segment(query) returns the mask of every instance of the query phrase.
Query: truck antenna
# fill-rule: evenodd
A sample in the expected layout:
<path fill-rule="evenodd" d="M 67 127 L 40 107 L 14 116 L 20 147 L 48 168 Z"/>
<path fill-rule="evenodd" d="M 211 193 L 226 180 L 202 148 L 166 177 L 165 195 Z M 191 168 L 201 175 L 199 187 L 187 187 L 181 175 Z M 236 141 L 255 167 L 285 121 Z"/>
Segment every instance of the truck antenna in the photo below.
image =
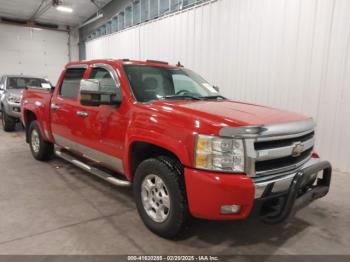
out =
<path fill-rule="evenodd" d="M 179 67 L 184 67 L 181 63 L 179 60 L 176 66 Z"/>

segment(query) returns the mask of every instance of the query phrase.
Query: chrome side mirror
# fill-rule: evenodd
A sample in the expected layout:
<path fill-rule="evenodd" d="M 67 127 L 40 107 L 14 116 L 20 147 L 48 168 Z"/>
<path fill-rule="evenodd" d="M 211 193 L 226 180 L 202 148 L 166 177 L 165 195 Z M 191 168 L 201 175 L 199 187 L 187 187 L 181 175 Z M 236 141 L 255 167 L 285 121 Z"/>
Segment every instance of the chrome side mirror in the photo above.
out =
<path fill-rule="evenodd" d="M 81 80 L 80 85 L 80 102 L 82 105 L 89 106 L 110 105 L 114 105 L 119 106 L 122 101 L 122 95 L 120 89 L 110 85 L 110 84 L 102 80 L 94 79 L 90 79 L 86 80 Z"/>

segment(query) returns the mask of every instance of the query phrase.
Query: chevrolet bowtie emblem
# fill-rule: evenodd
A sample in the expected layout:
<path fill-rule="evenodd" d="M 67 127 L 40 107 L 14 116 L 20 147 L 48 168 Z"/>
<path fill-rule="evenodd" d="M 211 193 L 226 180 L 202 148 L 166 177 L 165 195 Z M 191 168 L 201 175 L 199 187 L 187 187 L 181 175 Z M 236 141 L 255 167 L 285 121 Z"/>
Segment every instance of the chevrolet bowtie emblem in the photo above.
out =
<path fill-rule="evenodd" d="M 293 149 L 292 150 L 292 155 L 293 157 L 297 157 L 301 155 L 301 154 L 304 150 L 304 144 L 300 142 L 299 142 L 295 144 Z"/>

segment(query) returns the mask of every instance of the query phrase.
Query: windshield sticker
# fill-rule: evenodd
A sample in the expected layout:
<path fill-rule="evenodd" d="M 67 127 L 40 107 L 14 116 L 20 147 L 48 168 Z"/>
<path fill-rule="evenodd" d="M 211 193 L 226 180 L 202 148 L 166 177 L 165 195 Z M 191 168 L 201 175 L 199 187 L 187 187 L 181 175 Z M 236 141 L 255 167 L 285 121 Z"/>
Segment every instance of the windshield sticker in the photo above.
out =
<path fill-rule="evenodd" d="M 48 83 L 41 83 L 41 87 L 46 89 L 50 89 L 51 87 L 52 86 Z"/>

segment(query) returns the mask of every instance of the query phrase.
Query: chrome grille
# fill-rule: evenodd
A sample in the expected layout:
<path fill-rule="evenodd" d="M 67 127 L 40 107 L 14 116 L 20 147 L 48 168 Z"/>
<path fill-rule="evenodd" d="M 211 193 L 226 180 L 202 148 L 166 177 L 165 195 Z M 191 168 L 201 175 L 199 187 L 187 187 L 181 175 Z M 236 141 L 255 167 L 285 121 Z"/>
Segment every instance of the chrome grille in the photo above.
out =
<path fill-rule="evenodd" d="M 312 130 L 307 133 L 300 135 L 296 134 L 294 137 L 290 137 L 285 139 L 282 138 L 269 140 L 260 141 L 258 140 L 254 142 L 255 158 L 255 175 L 260 176 L 271 175 L 294 170 L 298 168 L 302 165 L 309 160 L 312 154 L 314 145 L 314 131 Z M 298 147 L 298 151 L 296 154 L 295 151 L 296 147 Z"/>
<path fill-rule="evenodd" d="M 314 146 L 315 138 L 314 130 L 315 124 L 311 118 L 300 121 L 266 125 L 256 126 L 236 127 L 238 128 L 225 127 L 220 130 L 220 135 L 224 137 L 231 137 L 239 139 L 243 139 L 245 147 L 245 171 L 249 176 L 256 177 L 272 177 L 293 172 L 302 166 L 311 158 Z"/>
<path fill-rule="evenodd" d="M 306 142 L 311 140 L 314 136 L 314 132 L 311 132 L 304 135 L 286 139 L 267 141 L 256 142 L 255 145 L 254 144 L 256 150 L 270 149 L 275 148 L 284 147 L 292 145 L 293 143 L 300 142 Z"/>

